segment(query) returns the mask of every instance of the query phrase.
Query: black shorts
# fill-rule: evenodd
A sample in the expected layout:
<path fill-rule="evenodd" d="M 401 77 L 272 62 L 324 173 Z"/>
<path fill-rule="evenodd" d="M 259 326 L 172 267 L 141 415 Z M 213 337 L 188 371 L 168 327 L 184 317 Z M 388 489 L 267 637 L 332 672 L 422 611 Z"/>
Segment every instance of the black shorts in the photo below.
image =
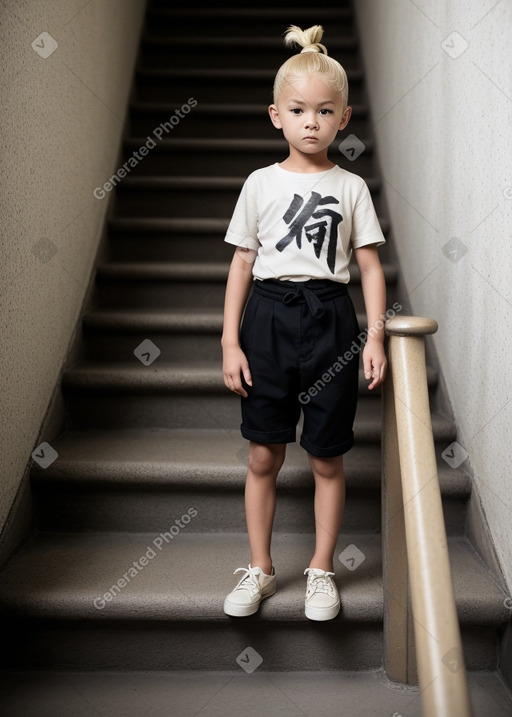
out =
<path fill-rule="evenodd" d="M 359 357 L 362 346 L 356 314 L 345 284 L 326 280 L 295 282 L 276 280 L 256 280 L 246 306 L 240 332 L 240 345 L 247 357 L 252 378 L 252 388 L 243 382 L 249 397 L 241 399 L 242 411 L 241 433 L 246 439 L 260 443 L 288 443 L 296 441 L 296 430 L 302 407 L 303 427 L 300 444 L 311 455 L 319 457 L 335 457 L 351 449 L 354 442 L 353 426 L 358 398 Z"/>

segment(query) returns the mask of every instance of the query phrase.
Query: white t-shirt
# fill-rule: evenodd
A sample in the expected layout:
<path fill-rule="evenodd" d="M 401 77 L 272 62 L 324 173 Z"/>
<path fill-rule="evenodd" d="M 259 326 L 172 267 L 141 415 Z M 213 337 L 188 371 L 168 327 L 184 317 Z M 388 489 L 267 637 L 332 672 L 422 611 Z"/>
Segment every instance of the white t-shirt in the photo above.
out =
<path fill-rule="evenodd" d="M 385 242 L 367 185 L 362 178 L 335 165 L 327 171 L 312 174 L 291 172 L 283 169 L 277 163 L 252 172 L 245 182 L 236 205 L 225 239 L 227 243 L 258 251 L 253 266 L 254 279 L 276 279 L 296 281 L 306 281 L 310 279 L 328 279 L 348 284 L 350 277 L 348 267 L 353 249 L 372 244 L 380 245 Z"/>

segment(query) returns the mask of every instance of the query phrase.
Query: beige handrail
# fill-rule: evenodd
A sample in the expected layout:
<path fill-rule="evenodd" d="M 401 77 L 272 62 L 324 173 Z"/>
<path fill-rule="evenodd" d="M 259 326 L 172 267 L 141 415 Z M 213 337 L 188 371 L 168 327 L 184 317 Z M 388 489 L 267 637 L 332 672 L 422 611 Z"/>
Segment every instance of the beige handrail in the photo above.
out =
<path fill-rule="evenodd" d="M 382 453 L 383 499 L 384 614 L 385 668 L 388 678 L 394 681 L 409 683 L 415 682 L 416 660 L 424 717 L 468 717 L 472 715 L 451 575 L 431 421 L 426 372 L 424 336 L 437 332 L 437 323 L 431 318 L 396 316 L 386 322 L 389 369 L 383 389 Z M 412 620 L 409 606 L 409 594 L 412 607 Z"/>

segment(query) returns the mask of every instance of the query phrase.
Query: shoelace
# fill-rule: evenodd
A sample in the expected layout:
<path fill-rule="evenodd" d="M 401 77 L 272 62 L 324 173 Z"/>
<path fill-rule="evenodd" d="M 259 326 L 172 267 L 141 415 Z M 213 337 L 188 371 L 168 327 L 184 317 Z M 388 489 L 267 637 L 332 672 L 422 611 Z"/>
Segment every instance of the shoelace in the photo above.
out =
<path fill-rule="evenodd" d="M 249 568 L 239 568 L 235 570 L 233 574 L 237 574 L 241 572 L 246 573 L 240 580 L 235 589 L 248 589 L 252 593 L 260 591 L 260 586 L 258 580 L 258 576 L 261 572 L 259 568 L 255 567 L 256 568 L 247 567 Z"/>
<path fill-rule="evenodd" d="M 304 573 L 308 575 L 308 592 L 320 592 L 328 594 L 332 596 L 334 594 L 331 578 L 336 574 L 333 572 L 327 572 L 320 574 L 313 572 L 313 569 L 306 569 Z"/>

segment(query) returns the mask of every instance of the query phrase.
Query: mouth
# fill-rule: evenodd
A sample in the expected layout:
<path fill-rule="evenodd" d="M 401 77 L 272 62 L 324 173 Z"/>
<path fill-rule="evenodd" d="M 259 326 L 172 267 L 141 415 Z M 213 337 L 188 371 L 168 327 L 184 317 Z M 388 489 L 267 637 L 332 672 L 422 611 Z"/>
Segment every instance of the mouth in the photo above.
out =
<path fill-rule="evenodd" d="M 302 139 L 305 141 L 316 142 L 318 141 L 317 137 L 311 136 L 307 136 Z"/>

